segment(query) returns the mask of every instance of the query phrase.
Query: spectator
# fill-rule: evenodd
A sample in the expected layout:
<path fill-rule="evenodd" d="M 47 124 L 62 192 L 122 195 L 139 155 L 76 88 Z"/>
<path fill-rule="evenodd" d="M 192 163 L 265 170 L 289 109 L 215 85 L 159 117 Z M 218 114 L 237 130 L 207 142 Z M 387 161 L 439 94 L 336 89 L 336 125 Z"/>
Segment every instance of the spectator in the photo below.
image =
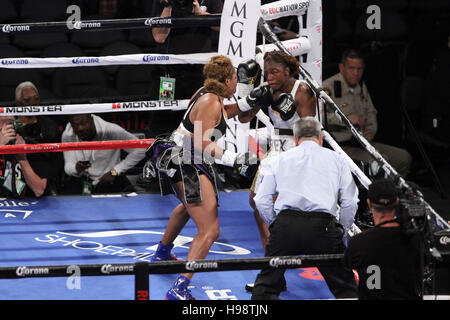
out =
<path fill-rule="evenodd" d="M 0 160 L 0 175 L 2 187 L 0 193 L 1 197 L 9 197 L 20 198 L 25 184 L 23 181 L 23 175 L 21 174 L 20 165 L 18 165 L 14 155 L 3 155 L 2 153 Z M 2 116 L 0 119 L 0 145 L 16 144 L 15 140 L 17 135 L 14 129 L 13 124 L 14 118 L 10 116 Z M 11 179 L 12 176 L 17 176 L 17 179 Z"/>
<path fill-rule="evenodd" d="M 254 199 L 257 209 L 269 226 L 270 235 L 265 252 L 265 256 L 285 256 L 305 254 L 336 254 L 343 253 L 345 249 L 343 238 L 353 223 L 358 201 L 358 190 L 345 160 L 338 154 L 331 150 L 322 147 L 321 124 L 314 117 L 305 117 L 294 124 L 294 139 L 297 146 L 268 159 L 264 168 L 263 178 Z M 335 298 L 345 298 L 356 297 L 356 283 L 352 272 L 340 265 L 318 268 Z M 252 300 L 269 299 L 277 299 L 285 284 L 283 276 L 286 269 L 267 267 L 258 274 L 252 292 Z M 338 202 L 340 206 L 340 213 L 336 213 Z M 274 195 L 278 195 L 274 203 L 273 199 Z"/>
<path fill-rule="evenodd" d="M 18 118 L 24 127 L 20 131 L 25 135 L 27 143 L 49 143 L 60 142 L 61 137 L 61 133 L 57 127 L 57 124 L 53 120 L 46 116 L 18 116 Z M 15 102 L 16 106 L 33 106 L 40 105 L 40 98 L 39 91 L 33 83 L 26 81 L 28 82 L 23 82 L 16 87 L 15 94 Z"/>
<path fill-rule="evenodd" d="M 395 212 L 399 202 L 398 193 L 394 183 L 388 179 L 380 179 L 375 181 L 369 186 L 367 202 L 372 213 L 375 227 L 351 238 L 344 255 L 344 260 L 347 267 L 357 270 L 359 277 L 358 297 L 362 300 L 389 300 L 396 299 L 409 300 L 422 299 L 422 282 L 423 278 L 420 254 L 421 244 L 418 235 L 407 236 L 402 233 L 400 225 L 397 221 Z"/>
<path fill-rule="evenodd" d="M 31 153 L 27 154 L 4 155 L 0 161 L 0 170 L 2 174 L 2 195 L 18 198 L 33 196 L 38 197 L 45 195 L 53 195 L 57 194 L 57 186 L 59 177 L 63 167 L 63 159 L 60 153 L 51 154 L 49 153 Z M 0 144 L 20 144 L 51 143 L 60 141 L 60 135 L 56 123 L 49 118 L 44 116 L 19 116 L 16 126 L 17 133 L 12 124 L 14 117 L 1 117 Z M 32 82 L 23 82 L 16 87 L 15 96 L 15 101 L 17 106 L 25 106 L 40 105 L 40 100 L 38 91 Z"/>
<path fill-rule="evenodd" d="M 65 193 L 71 194 L 112 193 L 127 191 L 133 191 L 134 189 L 131 183 L 125 175 L 127 171 L 139 163 L 145 157 L 145 149 L 124 149 L 129 154 L 121 161 L 121 149 L 111 150 L 89 150 L 67 151 L 63 152 L 65 161 L 64 170 L 68 177 L 65 186 Z M 121 140 L 136 140 L 137 137 L 115 124 L 105 121 L 96 115 L 86 114 L 76 114 L 71 116 L 62 136 L 62 142 L 100 141 Z"/>
<path fill-rule="evenodd" d="M 218 27 L 192 27 L 190 28 L 177 28 L 173 29 L 167 28 L 152 28 L 152 33 L 154 38 L 157 43 L 165 45 L 168 53 L 184 54 L 185 53 L 212 52 L 213 47 L 212 30 L 219 32 Z M 189 6 L 181 7 L 180 5 L 173 7 L 169 5 L 167 0 L 163 0 L 163 4 L 155 0 L 153 13 L 154 12 L 155 16 L 166 17 L 176 17 L 191 16 L 208 15 L 214 13 L 221 13 L 223 8 L 223 0 L 193 0 L 193 6 Z M 170 37 L 170 42 L 167 41 Z"/>
<path fill-rule="evenodd" d="M 406 177 L 409 173 L 412 160 L 411 156 L 406 150 L 374 141 L 378 129 L 377 116 L 377 111 L 373 105 L 370 95 L 365 84 L 362 80 L 364 69 L 364 60 L 361 54 L 355 50 L 351 49 L 344 52 L 339 67 L 340 72 L 324 81 L 323 86 L 335 103 L 355 127 L 360 130 L 362 134 L 402 176 Z M 371 155 L 364 149 L 356 139 L 352 139 L 352 134 L 347 128 L 339 119 L 331 108 L 327 108 L 327 118 L 328 130 L 335 138 L 345 152 L 355 161 L 361 161 L 365 163 L 371 163 L 373 159 Z"/>
<path fill-rule="evenodd" d="M 218 27 L 191 27 L 189 28 L 152 28 L 152 33 L 155 40 L 160 45 L 158 49 L 161 53 L 178 54 L 213 52 L 217 52 L 217 46 L 214 39 L 218 39 Z M 188 64 L 184 65 L 169 65 L 162 67 L 162 74 L 166 74 L 176 79 L 175 90 L 175 99 L 183 99 L 191 97 L 193 87 L 201 87 L 203 84 L 202 65 Z M 223 0 L 194 0 L 193 5 L 182 7 L 179 5 L 173 7 L 165 0 L 163 4 L 156 0 L 153 5 L 153 12 L 152 16 L 169 17 L 195 16 L 221 13 L 223 8 Z"/>

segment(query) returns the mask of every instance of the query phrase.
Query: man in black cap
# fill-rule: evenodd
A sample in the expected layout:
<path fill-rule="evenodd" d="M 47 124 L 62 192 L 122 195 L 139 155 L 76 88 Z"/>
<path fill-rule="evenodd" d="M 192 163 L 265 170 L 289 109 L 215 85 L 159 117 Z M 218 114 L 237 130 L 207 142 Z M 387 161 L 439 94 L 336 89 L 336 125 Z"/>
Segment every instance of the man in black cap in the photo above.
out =
<path fill-rule="evenodd" d="M 422 298 L 422 286 L 423 272 L 421 254 L 421 244 L 419 236 L 408 236 L 402 233 L 400 225 L 396 218 L 396 211 L 399 202 L 398 191 L 393 181 L 388 179 L 380 179 L 375 181 L 369 186 L 367 202 L 373 216 L 375 227 L 351 238 L 344 255 L 344 264 L 349 268 L 356 270 L 359 276 L 358 297 L 361 300 L 413 300 Z"/>

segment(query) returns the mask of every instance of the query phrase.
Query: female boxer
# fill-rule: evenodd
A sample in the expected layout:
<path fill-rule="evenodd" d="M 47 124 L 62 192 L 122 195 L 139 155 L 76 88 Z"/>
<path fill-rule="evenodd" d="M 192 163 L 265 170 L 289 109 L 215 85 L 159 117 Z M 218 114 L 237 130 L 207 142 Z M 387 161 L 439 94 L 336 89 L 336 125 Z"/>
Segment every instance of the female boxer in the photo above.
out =
<path fill-rule="evenodd" d="M 268 109 L 268 113 L 275 130 L 271 139 L 270 156 L 277 152 L 285 151 L 295 146 L 292 129 L 295 122 L 300 118 L 308 116 L 315 116 L 316 112 L 316 100 L 313 92 L 305 81 L 296 79 L 299 72 L 300 65 L 296 58 L 286 53 L 279 51 L 265 52 L 264 59 L 264 70 L 265 80 L 268 84 L 272 93 L 273 102 Z M 269 237 L 268 226 L 260 216 L 254 203 L 253 199 L 262 176 L 261 174 L 257 174 L 252 184 L 249 202 L 251 206 L 254 210 L 254 214 L 260 234 L 263 247 L 264 250 Z M 260 109 L 254 108 L 247 113 L 247 117 L 256 114 Z"/>
<path fill-rule="evenodd" d="M 235 167 L 242 175 L 251 175 L 255 173 L 257 166 L 256 154 L 239 154 L 224 150 L 215 143 L 225 132 L 227 127 L 226 120 L 231 117 L 243 114 L 237 104 L 224 106 L 224 99 L 233 97 L 237 84 L 236 72 L 231 62 L 227 57 L 219 55 L 211 58 L 209 62 L 205 64 L 203 72 L 205 79 L 204 86 L 194 94 L 182 121 L 178 128 L 171 134 L 170 138 L 157 138 L 146 153 L 150 160 L 148 164 L 152 171 L 157 172 L 160 182 L 162 195 L 173 193 L 181 202 L 173 211 L 162 239 L 152 260 L 157 261 L 176 259 L 171 253 L 173 242 L 188 221 L 192 218 L 198 230 L 197 234 L 194 238 L 189 249 L 187 260 L 196 260 L 205 258 L 211 246 L 219 235 L 217 191 L 216 177 L 214 171 L 214 159 L 219 159 L 226 165 Z M 189 300 L 193 299 L 188 286 L 194 273 L 185 273 L 180 275 L 173 286 L 166 294 L 166 300 Z M 250 109 L 257 104 L 263 104 L 264 96 L 268 96 L 268 90 L 255 90 L 250 93 L 252 99 L 248 101 L 241 99 L 240 104 Z"/>

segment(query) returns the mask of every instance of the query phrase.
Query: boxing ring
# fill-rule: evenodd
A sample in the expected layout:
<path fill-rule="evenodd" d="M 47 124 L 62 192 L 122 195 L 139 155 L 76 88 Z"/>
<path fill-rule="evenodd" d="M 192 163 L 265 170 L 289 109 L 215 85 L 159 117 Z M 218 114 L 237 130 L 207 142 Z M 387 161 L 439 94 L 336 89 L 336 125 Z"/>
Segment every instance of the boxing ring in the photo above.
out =
<path fill-rule="evenodd" d="M 220 192 L 219 224 L 222 232 L 212 247 L 207 260 L 197 261 L 178 261 L 149 263 L 164 230 L 172 210 L 179 202 L 173 197 L 162 197 L 156 194 L 95 195 L 88 197 L 49 197 L 40 199 L 0 200 L 1 241 L 0 256 L 0 299 L 7 300 L 59 299 L 104 300 L 162 300 L 166 291 L 175 278 L 175 273 L 196 271 L 191 293 L 199 300 L 248 300 L 251 295 L 244 289 L 245 284 L 253 282 L 261 267 L 286 268 L 288 290 L 280 295 L 280 299 L 334 299 L 315 266 L 337 263 L 343 255 L 326 255 L 264 258 L 252 210 L 248 204 L 248 192 Z M 261 7 L 261 17 L 266 20 L 294 14 L 298 16 L 301 29 L 298 39 L 280 42 L 263 29 L 262 33 L 272 44 L 261 46 L 262 50 L 284 50 L 303 59 L 304 70 L 300 73 L 315 80 L 310 84 L 322 102 L 329 102 L 316 81 L 321 82 L 321 0 L 287 1 L 283 0 Z M 149 53 L 100 57 L 36 58 L 0 58 L 0 67 L 14 69 L 79 67 L 117 65 L 175 64 L 184 63 L 203 64 L 218 53 L 206 53 L 179 55 Z M 115 101 L 93 104 L 77 104 L 0 108 L 0 115 L 62 115 L 86 113 L 88 105 L 90 113 L 103 113 L 133 111 L 185 110 L 189 100 L 159 101 Z M 79 29 L 73 27 L 70 32 L 159 27 L 181 28 L 191 25 L 220 26 L 220 15 L 212 15 L 206 19 L 191 18 L 156 18 L 90 21 L 81 22 Z M 141 139 L 132 141 L 113 141 L 0 146 L 0 154 L 131 148 L 148 148 L 154 139 Z M 66 22 L 0 26 L 9 33 L 67 31 Z M 190 220 L 175 242 L 174 254 L 185 259 L 189 245 L 197 230 Z M 347 157 L 349 165 L 355 175 L 366 188 L 371 180 Z M 431 208 L 433 218 L 443 229 L 449 226 Z M 344 152 L 324 130 L 326 139 L 337 152 Z M 351 235 L 360 232 L 359 227 L 353 226 Z M 249 148 L 246 144 L 240 145 L 235 141 L 238 148 Z M 391 167 L 386 163 L 383 168 L 392 172 Z M 319 104 L 319 117 L 324 111 Z"/>
<path fill-rule="evenodd" d="M 289 290 L 281 295 L 281 299 L 333 299 L 332 295 L 315 267 L 323 257 L 288 257 L 275 260 L 264 258 L 252 213 L 245 204 L 248 200 L 248 192 L 233 192 L 219 194 L 220 211 L 219 218 L 221 234 L 213 246 L 205 261 L 148 263 L 163 233 L 172 209 L 179 202 L 173 197 L 162 197 L 157 194 L 110 195 L 91 197 L 52 197 L 40 199 L 0 200 L 1 229 L 0 234 L 0 299 L 47 300 L 125 300 L 140 299 L 163 300 L 169 284 L 176 279 L 175 273 L 193 269 L 196 273 L 192 291 L 198 300 L 250 300 L 250 295 L 244 288 L 245 284 L 253 282 L 259 269 L 265 265 L 277 265 L 290 268 L 286 274 Z M 195 225 L 190 221 L 175 242 L 174 254 L 185 260 L 189 245 L 196 233 Z M 333 262 L 338 256 L 322 263 Z"/>

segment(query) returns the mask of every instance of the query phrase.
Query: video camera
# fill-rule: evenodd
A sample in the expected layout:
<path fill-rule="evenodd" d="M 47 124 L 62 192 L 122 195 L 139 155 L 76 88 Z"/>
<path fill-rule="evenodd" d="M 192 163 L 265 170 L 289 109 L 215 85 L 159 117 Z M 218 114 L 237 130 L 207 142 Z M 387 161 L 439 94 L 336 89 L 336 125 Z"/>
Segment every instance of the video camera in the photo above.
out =
<path fill-rule="evenodd" d="M 164 6 L 171 6 L 173 9 L 172 16 L 177 17 L 183 17 L 187 16 L 192 15 L 193 7 L 193 0 L 170 0 L 164 1 L 166 0 L 160 0 L 160 3 Z"/>
<path fill-rule="evenodd" d="M 21 132 L 23 128 L 23 124 L 20 119 L 13 119 L 11 123 L 15 132 L 18 133 L 23 136 Z M 11 139 L 7 144 L 8 145 L 14 145 L 15 143 L 15 139 Z"/>
<path fill-rule="evenodd" d="M 29 124 L 24 125 L 20 119 L 14 119 L 11 123 L 16 133 L 22 136 L 27 144 L 30 144 L 41 143 L 45 141 L 44 137 L 44 133 L 42 133 L 42 129 L 40 127 L 37 123 Z M 15 144 L 15 140 L 11 140 L 8 144 Z"/>
<path fill-rule="evenodd" d="M 415 196 L 413 192 L 408 190 L 400 194 L 399 200 L 399 204 L 397 213 L 397 217 L 401 227 L 402 231 L 405 235 L 424 234 L 426 230 L 428 218 L 428 209 L 423 201 L 419 197 Z"/>
<path fill-rule="evenodd" d="M 13 126 L 13 128 L 17 133 L 20 132 L 20 131 L 23 126 L 23 124 L 20 119 L 14 119 L 11 123 Z"/>

